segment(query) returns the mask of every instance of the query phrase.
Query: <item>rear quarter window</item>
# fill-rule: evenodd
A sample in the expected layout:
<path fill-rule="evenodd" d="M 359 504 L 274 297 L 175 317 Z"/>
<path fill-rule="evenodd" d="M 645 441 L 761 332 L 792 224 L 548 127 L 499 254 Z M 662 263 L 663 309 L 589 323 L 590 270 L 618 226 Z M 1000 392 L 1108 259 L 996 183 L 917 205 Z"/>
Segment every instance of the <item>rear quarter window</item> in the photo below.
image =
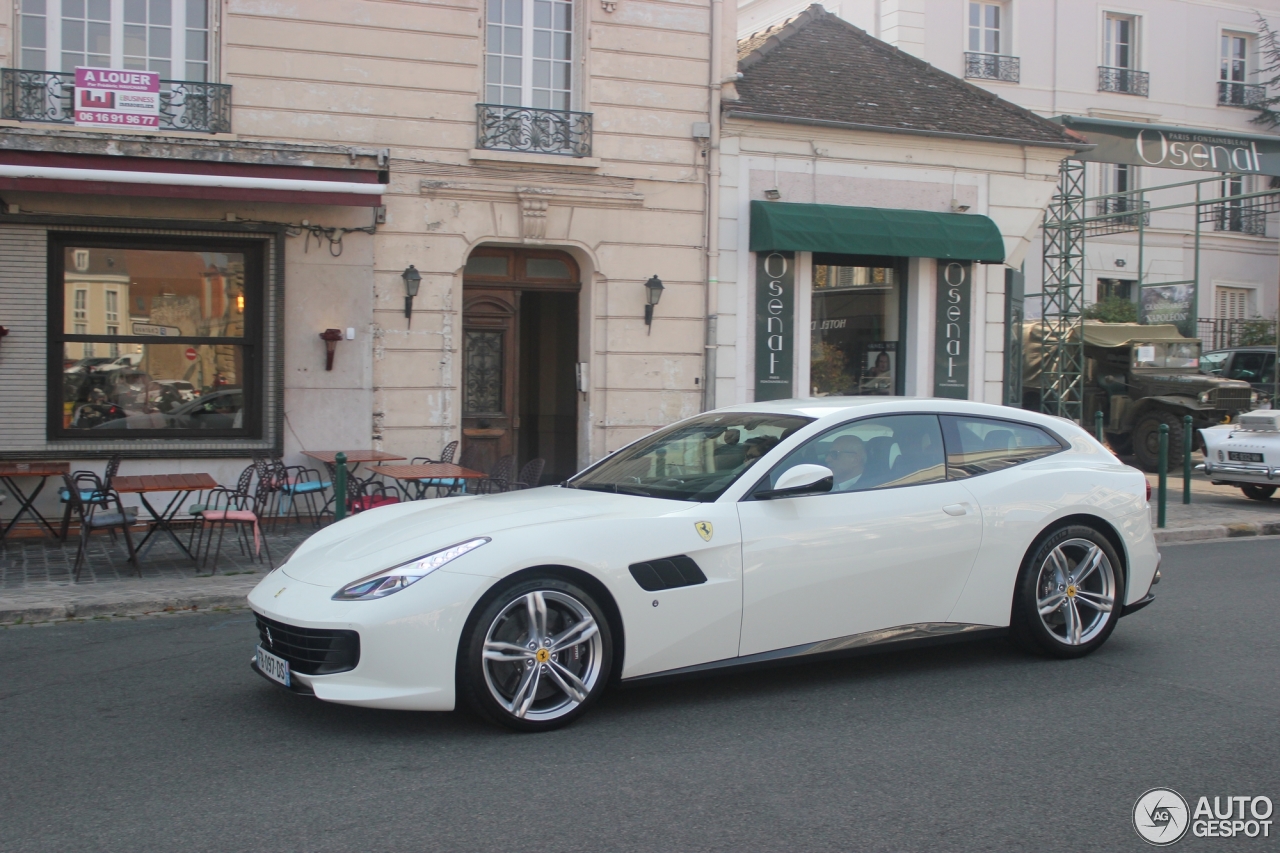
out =
<path fill-rule="evenodd" d="M 1010 468 L 1060 452 L 1065 447 L 1059 440 L 1044 430 L 1027 424 L 996 419 L 965 416 L 942 415 L 941 420 L 946 450 L 948 479 L 963 479 Z"/>

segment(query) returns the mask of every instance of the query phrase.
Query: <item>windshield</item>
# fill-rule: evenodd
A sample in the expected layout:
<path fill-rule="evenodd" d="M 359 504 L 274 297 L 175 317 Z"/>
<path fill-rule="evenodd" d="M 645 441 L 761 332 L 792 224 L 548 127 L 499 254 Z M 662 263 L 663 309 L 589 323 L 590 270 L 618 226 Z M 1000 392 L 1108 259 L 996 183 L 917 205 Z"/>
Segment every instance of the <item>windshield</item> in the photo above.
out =
<path fill-rule="evenodd" d="M 1200 364 L 1200 343 L 1196 341 L 1170 343 L 1136 344 L 1133 348 L 1133 367 L 1138 368 L 1197 368 Z"/>
<path fill-rule="evenodd" d="M 608 457 L 594 467 L 572 478 L 565 485 L 575 488 L 698 502 L 713 502 L 740 476 L 779 443 L 813 420 L 807 417 L 750 413 L 725 412 L 705 414 L 659 431 Z"/>

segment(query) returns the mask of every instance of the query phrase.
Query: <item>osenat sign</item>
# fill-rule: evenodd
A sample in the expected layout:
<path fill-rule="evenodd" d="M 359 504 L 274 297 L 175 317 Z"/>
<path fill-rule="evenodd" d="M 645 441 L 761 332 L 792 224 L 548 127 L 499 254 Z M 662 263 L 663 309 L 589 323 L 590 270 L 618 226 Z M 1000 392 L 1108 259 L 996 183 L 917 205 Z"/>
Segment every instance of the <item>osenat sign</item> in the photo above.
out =
<path fill-rule="evenodd" d="M 1191 133 L 1168 133 L 1159 130 L 1149 131 L 1144 129 L 1138 133 L 1135 143 L 1136 154 L 1145 165 L 1179 168 L 1205 169 L 1215 171 L 1260 172 L 1260 156 L 1254 140 L 1227 140 Z"/>
<path fill-rule="evenodd" d="M 1074 158 L 1082 161 L 1133 165 L 1204 172 L 1230 172 L 1280 176 L 1280 137 L 1252 134 L 1231 134 L 1168 126 L 1067 116 L 1054 119 L 1083 135 L 1095 148 L 1080 153 Z"/>
<path fill-rule="evenodd" d="M 794 252 L 762 252 L 757 254 L 756 289 L 756 362 L 755 401 L 785 399 L 792 396 L 792 369 L 794 349 Z"/>

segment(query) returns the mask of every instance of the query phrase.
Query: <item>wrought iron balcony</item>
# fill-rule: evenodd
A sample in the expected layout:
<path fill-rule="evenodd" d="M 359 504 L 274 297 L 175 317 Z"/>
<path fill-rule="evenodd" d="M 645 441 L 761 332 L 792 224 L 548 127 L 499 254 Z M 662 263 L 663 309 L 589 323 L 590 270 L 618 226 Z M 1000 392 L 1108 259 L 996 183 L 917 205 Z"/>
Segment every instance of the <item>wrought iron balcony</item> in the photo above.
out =
<path fill-rule="evenodd" d="M 74 124 L 74 73 L 38 71 L 4 68 L 0 72 L 0 118 L 28 122 Z M 231 85 L 193 81 L 160 80 L 159 131 L 211 133 L 229 133 L 231 129 Z"/>
<path fill-rule="evenodd" d="M 1268 211 L 1266 207 L 1248 200 L 1234 202 L 1228 201 L 1213 205 L 1210 209 L 1210 219 L 1214 231 L 1239 233 L 1255 236 L 1266 236 L 1266 228 Z"/>
<path fill-rule="evenodd" d="M 1218 80 L 1218 98 L 1217 103 L 1221 105 L 1251 107 L 1259 106 L 1266 99 L 1266 86 L 1260 85 Z"/>
<path fill-rule="evenodd" d="M 987 53 L 965 52 L 965 68 L 964 77 L 972 79 L 984 79 L 1015 83 L 1020 82 L 1020 59 L 1017 57 Z"/>
<path fill-rule="evenodd" d="M 1113 234 L 1136 230 L 1139 226 L 1139 217 L 1144 228 L 1150 224 L 1149 201 L 1141 201 L 1135 196 L 1117 196 L 1098 199 L 1095 203 L 1095 215 L 1102 216 L 1113 214 L 1129 213 L 1131 215 L 1117 216 L 1091 223 L 1088 229 L 1089 235 Z"/>
<path fill-rule="evenodd" d="M 484 104 L 477 104 L 477 149 L 484 149 L 560 155 L 572 157 L 590 157 L 592 150 L 592 113 Z"/>
<path fill-rule="evenodd" d="M 1147 97 L 1149 93 L 1149 73 L 1131 69 L 1099 66 L 1098 91 L 1103 92 L 1113 92 Z"/>

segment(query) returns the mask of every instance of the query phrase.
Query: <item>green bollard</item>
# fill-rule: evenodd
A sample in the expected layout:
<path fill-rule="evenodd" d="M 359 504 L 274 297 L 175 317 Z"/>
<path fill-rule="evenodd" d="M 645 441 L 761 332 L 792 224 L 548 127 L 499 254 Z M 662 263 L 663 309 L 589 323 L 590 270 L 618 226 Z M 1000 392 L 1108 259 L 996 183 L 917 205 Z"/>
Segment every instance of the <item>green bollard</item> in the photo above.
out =
<path fill-rule="evenodd" d="M 347 460 L 346 453 L 338 452 L 335 457 L 335 470 L 334 485 L 335 493 L 334 514 L 335 522 L 343 520 L 346 514 L 347 488 L 347 478 L 348 474 L 346 466 Z"/>
<path fill-rule="evenodd" d="M 1104 424 L 1104 413 L 1100 410 L 1095 413 L 1095 428 L 1097 440 L 1101 443 L 1105 444 Z"/>
<path fill-rule="evenodd" d="M 1169 426 L 1162 423 L 1159 427 L 1158 485 L 1158 507 L 1157 524 L 1158 528 L 1165 528 L 1166 522 L 1168 455 Z"/>
<path fill-rule="evenodd" d="M 1189 415 L 1185 415 L 1183 419 L 1184 431 L 1183 454 L 1183 504 L 1191 504 L 1192 451 L 1193 437 L 1193 418 Z"/>

